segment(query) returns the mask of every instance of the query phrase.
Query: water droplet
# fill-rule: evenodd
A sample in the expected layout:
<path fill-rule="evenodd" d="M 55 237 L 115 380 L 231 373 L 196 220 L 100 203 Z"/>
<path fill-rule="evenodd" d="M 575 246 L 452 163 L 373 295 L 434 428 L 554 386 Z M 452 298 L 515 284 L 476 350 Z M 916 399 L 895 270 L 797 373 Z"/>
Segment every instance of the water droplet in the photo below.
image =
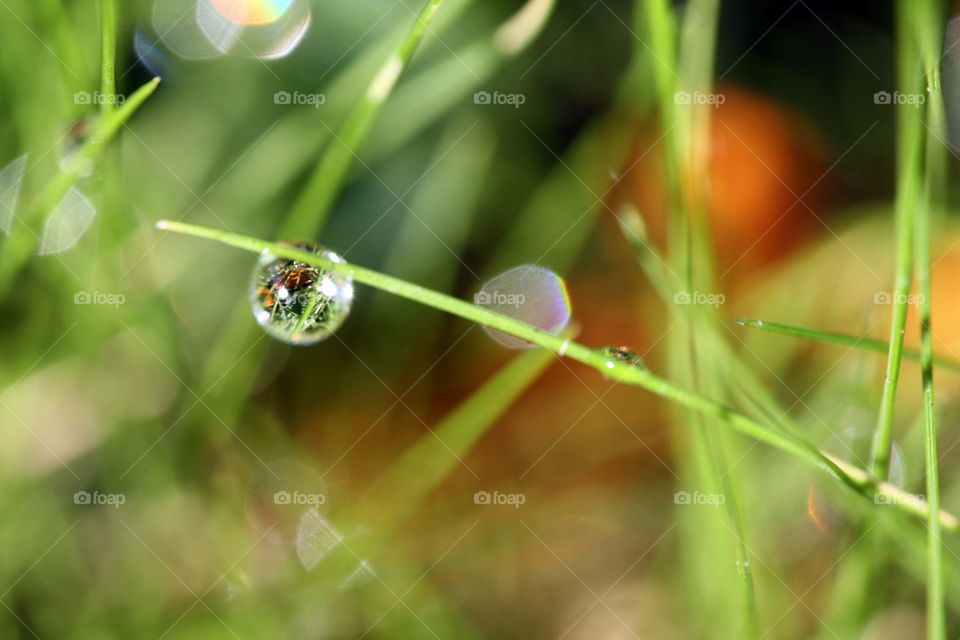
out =
<path fill-rule="evenodd" d="M 341 543 L 343 537 L 330 521 L 317 510 L 312 508 L 303 514 L 298 528 L 296 542 L 296 552 L 301 563 L 308 571 L 312 569 L 335 548 Z"/>
<path fill-rule="evenodd" d="M 521 265 L 496 276 L 485 283 L 474 297 L 475 304 L 540 328 L 555 335 L 560 333 L 569 323 L 573 311 L 565 282 L 554 271 L 535 265 Z M 488 334 L 502 345 L 511 348 L 530 348 L 530 343 L 502 332 L 484 327 Z"/>
<path fill-rule="evenodd" d="M 344 322 L 351 308 L 353 296 L 352 278 L 330 270 L 297 261 L 277 257 L 269 252 L 263 252 L 254 270 L 250 292 L 250 301 L 255 319 L 267 333 L 278 340 L 296 345 L 312 345 L 330 336 Z M 342 258 L 318 245 L 306 243 L 285 243 L 335 262 L 343 262 Z"/>
<path fill-rule="evenodd" d="M 0 171 L 0 229 L 9 236 L 11 232 L 16 213 L 20 191 L 25 173 L 28 158 L 26 154 L 15 159 Z"/>
<path fill-rule="evenodd" d="M 64 197 L 51 213 L 45 223 L 40 242 L 39 255 L 50 255 L 65 252 L 77 244 L 89 228 L 96 215 L 96 209 L 88 197 L 75 187 L 71 187 Z"/>
<path fill-rule="evenodd" d="M 161 41 L 172 51 L 182 58 L 195 60 L 214 58 L 229 53 L 264 59 L 277 59 L 290 54 L 303 39 L 310 25 L 312 14 L 309 0 L 155 0 L 153 11 L 153 26 Z"/>
<path fill-rule="evenodd" d="M 647 368 L 641 356 L 624 346 L 611 346 L 601 348 L 601 352 L 608 360 L 608 367 L 613 369 L 614 363 L 626 364 L 630 366 L 641 368 Z"/>
<path fill-rule="evenodd" d="M 220 56 L 224 53 L 216 48 L 205 35 L 198 24 L 198 16 L 202 9 L 199 0 L 156 0 L 153 5 L 152 18 L 153 28 L 159 39 L 167 48 L 181 58 L 192 60 L 210 59 Z"/>

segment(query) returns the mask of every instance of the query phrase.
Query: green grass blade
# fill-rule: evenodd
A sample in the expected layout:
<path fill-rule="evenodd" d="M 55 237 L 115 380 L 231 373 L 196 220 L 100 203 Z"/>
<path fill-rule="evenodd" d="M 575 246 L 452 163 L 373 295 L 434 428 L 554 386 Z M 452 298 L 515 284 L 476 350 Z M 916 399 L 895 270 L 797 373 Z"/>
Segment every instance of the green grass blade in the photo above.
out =
<path fill-rule="evenodd" d="M 362 99 L 354 108 L 340 132 L 336 135 L 291 211 L 283 227 L 281 235 L 285 237 L 309 238 L 314 236 L 322 225 L 341 189 L 356 152 L 366 138 L 376 117 L 393 91 L 401 75 L 408 65 L 437 12 L 446 0 L 428 0 L 403 40 L 375 75 Z"/>
<path fill-rule="evenodd" d="M 476 443 L 547 368 L 554 361 L 555 355 L 549 351 L 536 349 L 516 357 L 416 443 L 407 449 L 402 455 L 381 477 L 372 491 L 373 511 L 381 514 L 388 523 L 397 524 L 412 513 L 424 498 L 435 489 Z"/>
<path fill-rule="evenodd" d="M 101 113 L 105 113 L 113 109 L 115 103 L 116 89 L 116 27 L 117 21 L 115 0 L 100 0 L 100 6 L 102 26 L 101 73 Z"/>
<path fill-rule="evenodd" d="M 800 326 L 754 319 L 737 319 L 737 323 L 742 326 L 794 337 L 809 339 L 824 343 L 882 353 L 888 353 L 890 343 L 880 340 Z M 960 373 L 960 361 L 941 356 L 933 355 L 932 362 L 938 367 L 955 372 Z M 919 362 L 921 358 L 921 352 L 916 350 L 903 349 L 902 357 L 909 360 Z"/>
<path fill-rule="evenodd" d="M 134 92 L 119 108 L 108 111 L 102 115 L 90 137 L 40 193 L 25 216 L 27 225 L 51 211 L 78 180 L 84 168 L 97 161 L 104 148 L 157 88 L 161 78 L 154 78 Z M 7 239 L 4 250 L 0 255 L 0 299 L 8 293 L 17 273 L 35 252 L 39 242 L 39 236 L 34 232 L 30 234 L 18 234 Z"/>
<path fill-rule="evenodd" d="M 908 305 L 907 300 L 912 281 L 914 220 L 915 209 L 920 196 L 920 178 L 922 163 L 922 124 L 919 109 L 898 107 L 897 185 L 896 190 L 896 272 L 893 292 L 891 330 L 887 365 L 878 418 L 871 453 L 871 466 L 873 474 L 881 480 L 888 476 L 896 394 L 899 378 Z M 922 93 L 922 86 L 911 24 L 912 3 L 897 2 L 898 64 L 900 90 L 908 94 L 916 95 Z"/>
<path fill-rule="evenodd" d="M 927 501 L 932 514 L 940 510 L 939 458 L 934 389 L 933 353 L 931 320 L 933 299 L 930 218 L 932 205 L 944 197 L 947 174 L 946 149 L 941 141 L 946 138 L 946 125 L 940 75 L 940 52 L 942 47 L 944 27 L 939 18 L 939 2 L 928 0 L 916 7 L 913 3 L 910 10 L 917 21 L 917 38 L 922 54 L 927 86 L 925 172 L 922 198 L 915 220 L 915 253 L 920 295 L 920 322 L 925 471 Z M 927 635 L 930 640 L 944 640 L 946 636 L 944 589 L 943 545 L 940 522 L 937 517 L 927 517 Z"/>
<path fill-rule="evenodd" d="M 357 282 L 503 332 L 532 343 L 556 354 L 579 362 L 618 382 L 641 387 L 654 394 L 713 418 L 748 437 L 765 443 L 836 477 L 867 498 L 883 497 L 882 501 L 915 517 L 926 518 L 929 512 L 926 502 L 886 482 L 877 482 L 867 472 L 742 414 L 723 404 L 673 384 L 646 369 L 611 360 L 600 350 L 591 348 L 465 301 L 354 264 L 334 262 L 284 243 L 270 242 L 217 229 L 161 219 L 157 224 L 160 229 L 211 240 L 255 253 L 269 251 L 278 256 L 300 261 L 349 275 Z M 950 532 L 960 533 L 960 525 L 954 515 L 940 510 L 939 515 L 941 525 Z"/>

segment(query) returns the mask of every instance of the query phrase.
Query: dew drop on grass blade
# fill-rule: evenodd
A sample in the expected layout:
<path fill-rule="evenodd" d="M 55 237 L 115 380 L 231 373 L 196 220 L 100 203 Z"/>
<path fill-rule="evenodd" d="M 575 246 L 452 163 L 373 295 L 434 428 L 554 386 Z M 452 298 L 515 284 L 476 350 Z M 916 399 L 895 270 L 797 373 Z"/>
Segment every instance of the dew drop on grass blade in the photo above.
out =
<path fill-rule="evenodd" d="M 259 325 L 273 338 L 292 345 L 309 346 L 329 337 L 340 327 L 350 313 L 354 292 L 352 279 L 340 273 L 302 262 L 278 257 L 267 251 L 261 255 L 253 271 L 249 294 L 252 312 Z M 286 243 L 334 262 L 344 262 L 340 256 L 318 245 L 310 243 Z"/>
<path fill-rule="evenodd" d="M 24 155 L 14 160 L 0 171 L 0 229 L 8 236 L 11 232 L 16 213 L 20 190 L 25 173 L 28 156 Z"/>
<path fill-rule="evenodd" d="M 88 197 L 75 187 L 71 187 L 64 197 L 47 218 L 41 237 L 39 251 L 39 255 L 50 255 L 57 254 L 67 251 L 77 244 L 89 228 L 96 215 L 96 209 Z"/>
<path fill-rule="evenodd" d="M 475 295 L 474 302 L 478 305 L 537 327 L 556 336 L 568 326 L 572 313 L 572 307 L 566 285 L 562 278 L 552 271 L 543 267 L 528 264 L 515 267 L 487 281 Z M 502 332 L 484 327 L 488 334 L 495 340 L 506 347 L 518 349 L 532 347 L 530 343 Z"/>

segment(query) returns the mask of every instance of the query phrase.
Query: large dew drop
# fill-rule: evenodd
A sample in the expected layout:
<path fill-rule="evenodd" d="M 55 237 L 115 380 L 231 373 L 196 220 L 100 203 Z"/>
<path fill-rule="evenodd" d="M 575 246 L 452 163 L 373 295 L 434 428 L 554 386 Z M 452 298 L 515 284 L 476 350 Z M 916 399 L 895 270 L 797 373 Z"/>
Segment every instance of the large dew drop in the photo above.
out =
<path fill-rule="evenodd" d="M 303 39 L 311 22 L 311 8 L 309 0 L 154 0 L 153 25 L 159 39 L 180 57 L 194 60 L 211 58 L 227 54 L 235 54 L 263 59 L 281 58 L 292 52 Z"/>
<path fill-rule="evenodd" d="M 551 270 L 535 265 L 522 265 L 511 269 L 487 281 L 476 294 L 474 300 L 475 304 L 540 328 L 555 335 L 564 330 L 570 321 L 572 308 L 564 280 Z M 502 332 L 485 327 L 489 335 L 502 345 L 511 348 L 530 348 L 530 343 Z"/>
<path fill-rule="evenodd" d="M 354 290 L 351 278 L 331 270 L 298 261 L 280 258 L 269 252 L 263 252 L 254 270 L 249 297 L 253 313 L 260 326 L 271 336 L 286 343 L 305 346 L 314 344 L 328 337 L 339 328 L 349 314 Z M 343 262 L 342 258 L 318 245 L 305 243 L 285 243 L 333 262 Z"/>

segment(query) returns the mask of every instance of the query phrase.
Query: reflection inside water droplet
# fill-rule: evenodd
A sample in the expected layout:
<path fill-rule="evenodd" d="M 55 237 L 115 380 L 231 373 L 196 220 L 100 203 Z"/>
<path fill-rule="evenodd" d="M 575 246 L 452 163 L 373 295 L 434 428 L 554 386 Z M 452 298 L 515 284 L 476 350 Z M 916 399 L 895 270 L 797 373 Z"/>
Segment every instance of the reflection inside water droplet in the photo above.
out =
<path fill-rule="evenodd" d="M 608 359 L 608 365 L 611 369 L 614 363 L 620 363 L 639 368 L 647 368 L 641 356 L 624 346 L 612 346 L 601 347 L 601 353 Z"/>
<path fill-rule="evenodd" d="M 258 323 L 270 336 L 287 343 L 297 345 L 311 345 L 330 336 L 344 322 L 350 311 L 354 292 L 351 278 L 331 270 L 284 258 L 279 258 L 265 251 L 259 259 L 253 273 L 249 297 L 253 313 Z M 285 243 L 335 262 L 342 263 L 342 258 L 318 245 L 305 243 Z"/>
<path fill-rule="evenodd" d="M 535 265 L 521 265 L 496 276 L 485 283 L 474 297 L 475 304 L 540 328 L 555 335 L 567 327 L 571 318 L 572 308 L 565 282 L 554 271 Z M 484 327 L 488 334 L 501 344 L 510 348 L 531 348 L 530 343 L 502 332 Z"/>

